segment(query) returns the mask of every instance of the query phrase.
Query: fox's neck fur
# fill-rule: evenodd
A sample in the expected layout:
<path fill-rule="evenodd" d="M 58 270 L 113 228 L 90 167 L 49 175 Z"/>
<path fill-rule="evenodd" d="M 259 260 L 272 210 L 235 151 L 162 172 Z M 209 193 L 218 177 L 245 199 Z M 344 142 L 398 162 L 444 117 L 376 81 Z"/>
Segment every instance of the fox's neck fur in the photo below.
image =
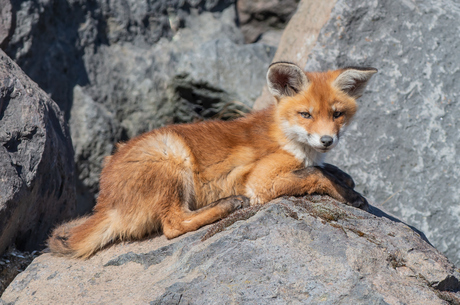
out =
<path fill-rule="evenodd" d="M 322 153 L 317 151 L 313 148 L 299 139 L 298 135 L 290 131 L 287 126 L 288 122 L 281 125 L 285 136 L 285 141 L 279 141 L 282 149 L 292 154 L 294 157 L 305 165 L 305 167 L 312 166 L 322 166 L 325 158 L 326 153 Z"/>

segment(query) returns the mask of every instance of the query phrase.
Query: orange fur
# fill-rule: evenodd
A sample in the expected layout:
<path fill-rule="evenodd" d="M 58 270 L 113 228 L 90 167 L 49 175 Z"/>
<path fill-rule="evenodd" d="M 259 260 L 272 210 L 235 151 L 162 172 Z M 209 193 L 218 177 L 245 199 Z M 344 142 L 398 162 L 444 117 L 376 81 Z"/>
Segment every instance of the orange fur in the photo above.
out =
<path fill-rule="evenodd" d="M 345 69 L 320 73 L 305 73 L 293 64 L 278 63 L 271 66 L 268 76 L 269 85 L 277 100 L 277 105 L 233 121 L 211 121 L 192 124 L 174 125 L 150 131 L 118 146 L 115 154 L 106 158 L 100 179 L 100 194 L 92 215 L 59 227 L 54 231 L 49 240 L 49 247 L 53 252 L 76 257 L 87 258 L 106 245 L 116 240 L 138 239 L 160 229 L 170 239 L 227 216 L 235 210 L 248 204 L 263 204 L 281 195 L 298 195 L 314 193 L 328 194 L 342 202 L 366 209 L 367 201 L 352 189 L 354 184 L 349 176 L 332 166 L 322 164 L 323 155 L 329 148 L 323 145 L 324 139 L 338 139 L 343 126 L 349 123 L 356 111 L 355 93 L 360 91 L 369 77 L 362 82 L 360 72 L 374 74 L 375 70 Z"/>

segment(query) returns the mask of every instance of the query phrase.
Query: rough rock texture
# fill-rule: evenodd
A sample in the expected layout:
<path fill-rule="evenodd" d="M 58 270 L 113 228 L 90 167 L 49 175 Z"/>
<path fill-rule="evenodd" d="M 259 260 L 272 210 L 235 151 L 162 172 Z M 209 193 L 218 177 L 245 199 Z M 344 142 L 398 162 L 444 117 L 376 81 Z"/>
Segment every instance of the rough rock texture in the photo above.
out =
<path fill-rule="evenodd" d="M 356 1 L 341 1 L 334 6 L 330 20 L 323 28 L 306 66 L 306 70 L 321 70 L 351 65 L 372 66 L 379 69 L 359 103 L 360 107 L 355 120 L 342 142 L 327 160 L 342 167 L 356 180 L 359 190 L 372 202 L 391 212 L 410 224 L 422 230 L 433 244 L 455 263 L 460 266 L 460 132 L 460 86 L 456 80 L 460 74 L 458 59 L 453 55 L 460 46 L 460 40 L 456 38 L 460 29 L 460 8 L 456 1 Z"/>
<path fill-rule="evenodd" d="M 239 0 L 237 3 L 237 8 L 239 20 L 243 34 L 244 34 L 246 43 L 252 43 L 257 41 L 266 43 L 276 47 L 278 44 L 286 24 L 295 12 L 298 6 L 299 0 Z"/>
<path fill-rule="evenodd" d="M 85 94 L 80 86 L 76 85 L 73 92 L 74 99 L 69 124 L 75 127 L 71 129 L 71 137 L 75 147 L 75 158 L 78 165 L 79 172 L 78 189 L 80 189 L 78 201 L 78 210 L 79 214 L 83 214 L 92 208 L 94 199 L 91 194 L 98 193 L 98 188 L 99 174 L 102 169 L 103 157 L 110 155 L 113 151 L 117 140 L 120 139 L 122 130 L 119 121 L 115 118 L 114 114 L 102 105 L 95 102 L 89 95 Z"/>
<path fill-rule="evenodd" d="M 35 251 L 29 252 L 19 251 L 12 246 L 2 255 L 0 257 L 0 296 L 7 287 L 20 272 L 24 271 L 33 260 L 39 255 L 39 251 Z"/>
<path fill-rule="evenodd" d="M 255 100 L 260 94 L 265 82 L 265 75 L 270 61 L 274 54 L 274 49 L 262 44 L 246 45 L 240 46 L 225 38 L 210 41 L 201 45 L 198 50 L 185 54 L 180 58 L 177 70 L 171 84 L 174 91 L 178 93 L 180 100 L 174 103 L 181 106 L 172 116 L 181 121 L 187 122 L 205 117 L 231 118 L 233 116 L 241 116 L 241 111 L 249 112 Z"/>
<path fill-rule="evenodd" d="M 31 250 L 42 247 L 51 226 L 57 221 L 62 221 L 75 215 L 76 202 L 73 151 L 68 128 L 57 105 L 32 81 L 23 72 L 4 52 L 0 50 L 0 254 L 13 242 L 20 250 Z"/>
<path fill-rule="evenodd" d="M 314 196 L 310 201 L 295 197 L 279 199 L 262 207 L 252 207 L 239 211 L 217 224 L 169 241 L 162 236 L 145 241 L 114 245 L 85 261 L 68 259 L 45 254 L 39 257 L 7 288 L 1 300 L 9 304 L 170 304 L 281 304 L 292 303 L 314 304 L 323 302 L 329 304 L 448 304 L 460 301 L 460 274 L 444 256 L 404 224 L 384 217 L 379 209 L 372 210 L 376 216 L 341 204 L 325 197 Z M 204 241 L 200 241 L 208 231 L 215 232 L 224 229 Z M 255 214 L 252 218 L 231 224 L 232 220 L 250 217 Z"/>
<path fill-rule="evenodd" d="M 329 20 L 330 13 L 337 0 L 324 0 L 320 1 L 310 0 L 301 0 L 295 13 L 290 20 L 282 34 L 278 48 L 272 62 L 281 61 L 288 61 L 296 63 L 301 67 L 305 66 L 309 53 L 316 43 L 317 38 L 323 25 Z M 268 91 L 268 87 L 264 86 L 261 96 L 257 98 L 252 109 L 257 110 L 262 109 L 275 102 L 273 95 Z"/>
<path fill-rule="evenodd" d="M 11 34 L 12 25 L 13 19 L 12 6 L 10 1 L 8 0 L 0 0 L 0 48 L 7 44 L 9 38 Z"/>
<path fill-rule="evenodd" d="M 244 45 L 244 37 L 237 25 L 235 0 L 190 0 L 124 1 L 46 0 L 32 1 L 14 1 L 15 26 L 5 50 L 60 106 L 69 122 L 74 144 L 78 176 L 78 193 L 79 209 L 83 211 L 93 204 L 94 196 L 98 190 L 98 178 L 101 167 L 101 159 L 112 152 L 114 144 L 156 127 L 175 122 L 185 122 L 217 116 L 230 117 L 239 112 L 248 112 L 255 98 L 260 94 L 266 70 L 275 51 L 260 44 Z"/>

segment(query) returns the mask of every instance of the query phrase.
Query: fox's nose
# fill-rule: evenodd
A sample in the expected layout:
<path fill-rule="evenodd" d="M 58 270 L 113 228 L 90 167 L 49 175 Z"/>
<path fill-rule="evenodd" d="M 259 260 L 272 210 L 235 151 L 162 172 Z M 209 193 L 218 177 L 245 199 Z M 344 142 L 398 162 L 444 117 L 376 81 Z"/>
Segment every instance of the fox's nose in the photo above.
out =
<path fill-rule="evenodd" d="M 320 138 L 321 143 L 326 147 L 329 147 L 333 142 L 333 138 L 330 136 L 325 135 Z"/>

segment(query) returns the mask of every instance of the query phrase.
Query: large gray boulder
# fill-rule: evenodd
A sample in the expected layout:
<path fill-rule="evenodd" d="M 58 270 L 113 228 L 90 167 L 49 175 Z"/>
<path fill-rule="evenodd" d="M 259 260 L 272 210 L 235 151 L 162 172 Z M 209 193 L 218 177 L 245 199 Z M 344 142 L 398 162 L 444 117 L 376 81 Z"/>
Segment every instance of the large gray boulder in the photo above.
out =
<path fill-rule="evenodd" d="M 6 40 L 5 50 L 59 105 L 64 112 L 72 133 L 78 177 L 78 199 L 80 211 L 87 211 L 94 203 L 94 198 L 98 191 L 98 178 L 103 157 L 111 154 L 115 143 L 129 139 L 141 133 L 166 124 L 217 117 L 232 117 L 235 113 L 248 112 L 255 98 L 260 94 L 265 77 L 265 72 L 273 55 L 273 49 L 260 44 L 244 45 L 244 37 L 239 27 L 234 0 L 211 0 L 101 1 L 67 0 L 63 1 L 28 0 L 13 3 L 13 11 L 5 10 L 5 15 L 12 14 L 16 21 Z"/>
<path fill-rule="evenodd" d="M 262 41 L 270 45 L 277 46 L 281 37 L 283 31 L 287 23 L 295 12 L 298 6 L 299 0 L 273 0 L 269 1 L 263 0 L 237 0 L 237 10 L 241 29 L 245 37 L 246 43 L 260 42 Z"/>
<path fill-rule="evenodd" d="M 75 177 L 72 145 L 68 128 L 57 105 L 32 81 L 23 72 L 4 52 L 0 50 L 0 255 L 10 245 L 15 244 L 18 249 L 31 251 L 43 247 L 50 229 L 57 222 L 65 220 L 76 215 Z"/>
<path fill-rule="evenodd" d="M 10 34 L 11 36 L 12 23 L 13 21 L 12 6 L 9 0 L 0 0 L 0 48 L 4 48 L 2 47 L 7 44 Z"/>
<path fill-rule="evenodd" d="M 460 135 L 460 86 L 457 80 L 460 70 L 460 62 L 456 53 L 460 46 L 459 31 L 460 8 L 456 1 L 377 1 L 339 0 L 332 11 L 329 22 L 324 26 L 306 65 L 306 70 L 323 70 L 352 65 L 377 67 L 380 71 L 369 84 L 367 91 L 359 102 L 360 106 L 355 120 L 341 144 L 332 154 L 328 160 L 350 173 L 357 183 L 357 189 L 376 205 L 393 213 L 408 223 L 422 230 L 433 244 L 455 263 L 460 266 Z"/>
<path fill-rule="evenodd" d="M 12 10 L 7 9 L 9 0 L 4 0 L 6 7 L 2 12 L 2 17 L 9 18 L 3 21 L 6 25 L 8 20 L 14 20 L 7 40 L 2 46 L 7 54 L 20 65 L 23 70 L 34 80 L 54 99 L 69 118 L 73 97 L 73 89 L 75 85 L 95 85 L 95 74 L 105 76 L 103 63 L 104 50 L 114 45 L 130 45 L 145 49 L 149 49 L 163 38 L 171 40 L 181 28 L 190 28 L 189 22 L 202 13 L 217 12 L 215 18 L 219 17 L 221 11 L 234 6 L 234 0 L 159 0 L 153 1 L 119 0 L 109 1 L 65 0 L 11 1 Z M 214 23 L 214 27 L 203 28 L 200 35 L 205 36 L 210 32 L 223 29 Z M 124 61 L 129 55 L 118 49 L 118 57 L 109 60 Z M 126 71 L 111 71 L 115 74 L 120 74 Z M 242 34 L 238 32 L 234 35 L 240 35 L 242 40 Z M 137 55 L 143 58 L 140 51 Z M 231 29 L 223 32 L 227 34 Z"/>
<path fill-rule="evenodd" d="M 173 78 L 170 83 L 175 99 L 174 104 L 178 108 L 170 115 L 178 122 L 188 122 L 205 118 L 220 118 L 227 119 L 240 116 L 244 113 L 249 112 L 254 102 L 261 93 L 266 81 L 266 72 L 276 49 L 262 44 L 238 45 L 227 38 L 222 38 L 209 41 L 203 44 L 196 50 L 186 53 L 180 58 Z"/>
<path fill-rule="evenodd" d="M 401 222 L 388 219 L 382 211 L 372 207 L 372 214 L 344 205 L 326 197 L 315 196 L 308 199 L 294 197 L 278 199 L 266 205 L 243 209 L 211 227 L 206 227 L 171 240 L 158 236 L 145 241 L 113 245 L 87 260 L 77 260 L 43 254 L 11 283 L 0 300 L 8 304 L 228 304 L 362 304 L 457 304 L 460 300 L 460 273 L 440 252 L 424 241 L 420 235 Z"/>

